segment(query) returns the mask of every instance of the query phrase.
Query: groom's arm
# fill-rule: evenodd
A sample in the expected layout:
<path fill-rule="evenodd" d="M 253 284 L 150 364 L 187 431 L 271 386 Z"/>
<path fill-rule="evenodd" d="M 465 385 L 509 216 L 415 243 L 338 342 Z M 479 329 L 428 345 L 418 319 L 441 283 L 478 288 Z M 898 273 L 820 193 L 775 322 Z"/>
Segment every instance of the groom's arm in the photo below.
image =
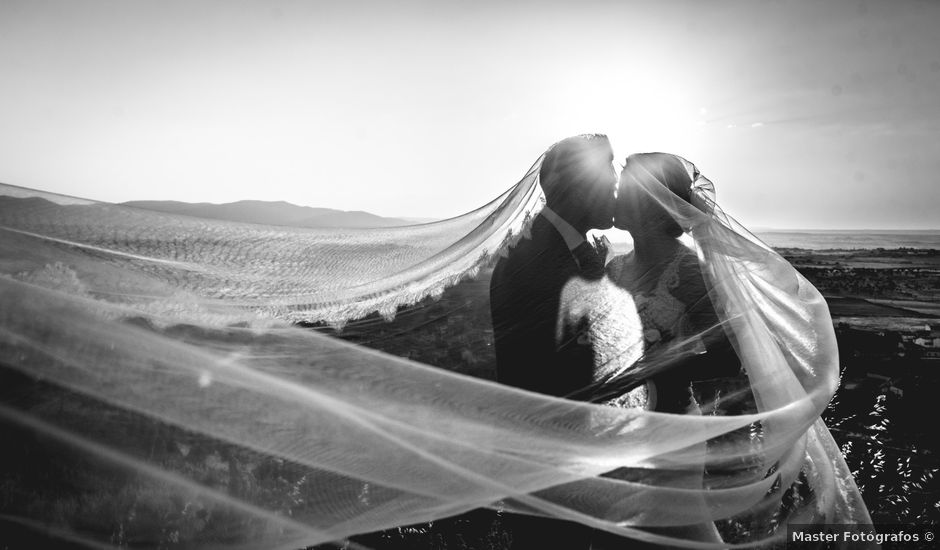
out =
<path fill-rule="evenodd" d="M 562 396 L 565 392 L 559 386 L 558 360 L 555 336 L 558 299 L 545 291 L 542 285 L 533 282 L 532 273 L 527 273 L 509 260 L 500 263 L 494 271 L 490 289 L 491 311 L 497 367 L 497 381 L 504 384 L 541 393 Z"/>
<path fill-rule="evenodd" d="M 578 338 L 580 332 L 565 331 L 559 341 L 559 294 L 554 280 L 548 285 L 534 284 L 532 277 L 495 278 L 491 285 L 491 306 L 497 367 L 497 381 L 503 384 L 554 396 L 565 397 L 583 388 L 590 380 L 593 352 L 591 344 Z"/>

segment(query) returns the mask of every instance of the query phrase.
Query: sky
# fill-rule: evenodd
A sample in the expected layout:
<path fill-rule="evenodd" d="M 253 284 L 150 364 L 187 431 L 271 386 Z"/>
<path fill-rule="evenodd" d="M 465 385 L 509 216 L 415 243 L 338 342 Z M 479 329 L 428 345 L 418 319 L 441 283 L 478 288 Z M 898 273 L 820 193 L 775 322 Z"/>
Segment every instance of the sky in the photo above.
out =
<path fill-rule="evenodd" d="M 418 2 L 1 0 L 0 5 L 0 182 L 111 202 L 151 199 L 222 203 L 245 199 L 282 200 L 302 205 L 366 211 L 385 216 L 446 218 L 483 206 L 517 181 L 550 144 L 574 133 L 599 132 L 609 135 L 619 162 L 631 152 L 668 151 L 687 157 L 715 182 L 722 207 L 748 227 L 940 229 L 940 2 L 926 0 L 862 1 L 740 1 Z"/>

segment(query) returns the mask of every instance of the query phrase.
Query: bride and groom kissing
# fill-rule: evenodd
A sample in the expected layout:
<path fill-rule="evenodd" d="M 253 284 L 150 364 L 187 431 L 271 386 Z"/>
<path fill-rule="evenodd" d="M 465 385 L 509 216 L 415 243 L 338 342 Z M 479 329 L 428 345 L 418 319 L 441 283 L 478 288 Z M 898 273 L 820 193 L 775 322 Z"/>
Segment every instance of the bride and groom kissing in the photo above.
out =
<path fill-rule="evenodd" d="M 722 331 L 709 297 L 699 258 L 681 239 L 689 227 L 678 211 L 690 208 L 703 215 L 712 185 L 681 157 L 656 152 L 629 156 L 620 176 L 615 172 L 613 150 L 605 135 L 582 135 L 561 140 L 544 154 L 538 177 L 546 203 L 532 222 L 528 236 L 519 240 L 496 264 L 489 287 L 499 383 L 567 399 L 680 414 L 702 414 L 693 392 L 693 381 L 736 376 L 740 367 Z M 557 547 L 577 548 L 614 546 L 618 544 L 580 525 L 524 516 L 512 516 L 513 548 Z M 631 233 L 635 250 L 608 260 L 607 241 L 588 242 L 587 231 L 614 227 Z M 712 523 L 706 522 L 685 530 L 684 537 L 713 542 L 720 541 Z M 701 488 L 701 473 L 678 483 Z M 605 475 L 617 477 L 618 470 Z"/>
<path fill-rule="evenodd" d="M 680 157 L 662 153 L 635 154 L 627 158 L 619 179 L 613 165 L 613 152 L 606 135 L 580 135 L 561 140 L 545 153 L 538 175 L 545 199 L 545 206 L 532 222 L 528 238 L 523 238 L 496 263 L 489 288 L 497 364 L 497 378 L 500 383 L 553 396 L 592 401 L 611 397 L 599 383 L 623 371 L 652 350 L 665 348 L 676 338 L 707 335 L 683 344 L 689 356 L 698 354 L 714 342 L 714 331 L 703 330 L 716 323 L 697 254 L 682 242 L 683 223 L 673 211 L 675 202 L 704 211 L 702 193 L 712 191 L 711 183 Z M 607 240 L 587 241 L 587 231 L 614 227 L 631 233 L 634 251 L 608 260 Z M 654 393 L 650 379 L 643 403 L 631 402 L 655 410 L 668 410 L 679 403 L 662 401 L 662 383 Z"/>

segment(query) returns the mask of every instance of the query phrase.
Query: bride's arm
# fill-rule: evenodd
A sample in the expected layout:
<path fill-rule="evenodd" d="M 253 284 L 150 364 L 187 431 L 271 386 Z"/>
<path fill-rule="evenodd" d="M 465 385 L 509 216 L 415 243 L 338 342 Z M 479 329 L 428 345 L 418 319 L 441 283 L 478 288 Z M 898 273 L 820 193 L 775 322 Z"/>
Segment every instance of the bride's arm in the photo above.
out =
<path fill-rule="evenodd" d="M 730 341 L 722 326 L 717 312 L 709 295 L 709 289 L 706 284 L 698 258 L 692 254 L 680 259 L 678 285 L 670 292 L 686 305 L 687 309 L 679 328 L 680 336 L 688 338 L 698 338 L 705 352 L 712 353 L 730 349 Z"/>

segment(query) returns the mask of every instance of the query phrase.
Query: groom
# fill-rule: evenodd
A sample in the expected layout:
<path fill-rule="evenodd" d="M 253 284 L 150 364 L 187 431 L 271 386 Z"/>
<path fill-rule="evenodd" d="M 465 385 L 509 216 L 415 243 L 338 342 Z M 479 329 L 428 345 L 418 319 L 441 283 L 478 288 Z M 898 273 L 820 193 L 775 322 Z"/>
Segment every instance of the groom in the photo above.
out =
<path fill-rule="evenodd" d="M 501 383 L 532 391 L 560 397 L 571 394 L 590 384 L 594 363 L 594 351 L 583 327 L 581 334 L 562 340 L 558 337 L 560 296 L 566 283 L 574 277 L 600 278 L 604 271 L 604 253 L 596 251 L 585 237 L 590 229 L 606 229 L 612 227 L 616 173 L 612 165 L 613 153 L 607 137 L 602 135 L 583 135 L 568 138 L 556 144 L 546 154 L 538 176 L 547 203 L 531 225 L 531 238 L 524 238 L 496 263 L 490 286 L 491 309 L 497 364 L 497 380 Z M 513 550 L 544 548 L 586 549 L 590 546 L 591 529 L 576 523 L 529 516 L 506 516 L 513 535 Z"/>
<path fill-rule="evenodd" d="M 602 275 L 605 258 L 585 239 L 589 229 L 606 229 L 612 227 L 616 173 L 612 164 L 613 154 L 608 138 L 602 135 L 581 135 L 559 141 L 545 155 L 538 176 L 547 203 L 531 225 L 531 238 L 524 238 L 497 262 L 491 279 L 490 294 L 497 366 L 497 379 L 500 383 L 554 396 L 565 396 L 590 384 L 593 365 L 593 350 L 585 337 L 557 341 L 560 295 L 565 284 L 574 277 L 596 278 Z"/>

